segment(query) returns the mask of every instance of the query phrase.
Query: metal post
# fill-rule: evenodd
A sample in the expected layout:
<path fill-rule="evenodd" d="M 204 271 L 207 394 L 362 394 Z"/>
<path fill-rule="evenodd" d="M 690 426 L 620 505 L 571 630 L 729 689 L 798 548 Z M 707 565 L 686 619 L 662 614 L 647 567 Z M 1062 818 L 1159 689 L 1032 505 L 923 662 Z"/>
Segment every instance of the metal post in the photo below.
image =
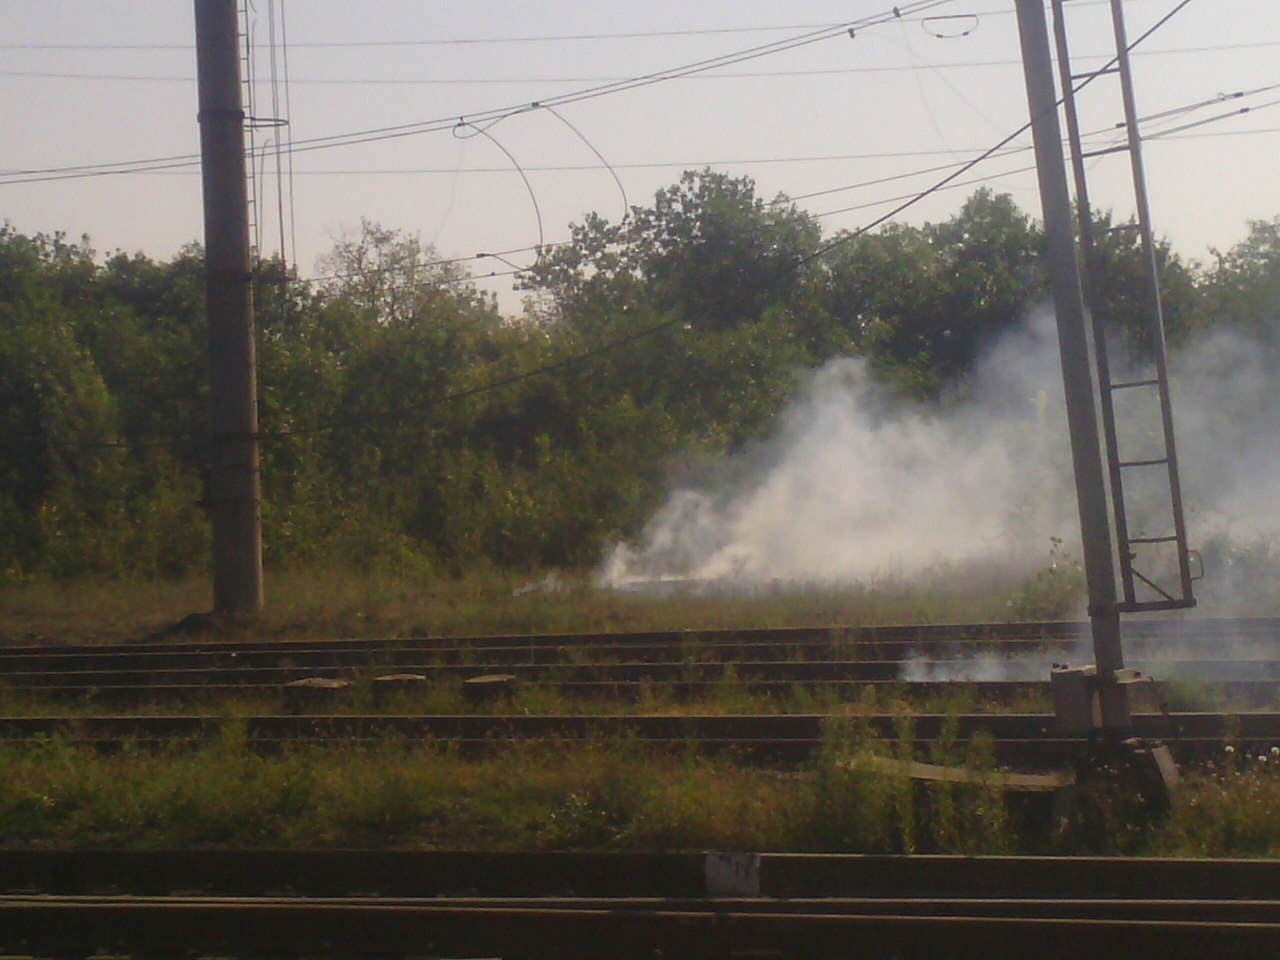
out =
<path fill-rule="evenodd" d="M 240 86 L 236 0 L 195 0 L 199 116 L 202 155 L 212 447 L 209 495 L 213 533 L 215 612 L 227 614 L 257 613 L 263 604 L 255 358 L 244 146 L 244 117 Z"/>
<path fill-rule="evenodd" d="M 1097 391 L 1078 262 L 1047 26 L 1042 0 L 1016 0 L 1017 12 L 1045 228 L 1049 270 L 1057 323 L 1078 504 L 1103 726 L 1108 735 L 1124 735 L 1131 725 L 1126 690 L 1117 683 L 1116 673 L 1123 665 L 1115 576 L 1115 561 L 1097 413 Z"/>

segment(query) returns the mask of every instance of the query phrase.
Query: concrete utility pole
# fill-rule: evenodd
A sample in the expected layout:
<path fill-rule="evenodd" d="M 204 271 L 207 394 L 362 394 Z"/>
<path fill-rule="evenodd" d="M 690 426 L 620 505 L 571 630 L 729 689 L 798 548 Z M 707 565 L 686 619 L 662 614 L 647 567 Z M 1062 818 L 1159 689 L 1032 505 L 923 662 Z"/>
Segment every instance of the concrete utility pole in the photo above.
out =
<path fill-rule="evenodd" d="M 1046 235 L 1049 269 L 1057 324 L 1086 574 L 1102 724 L 1109 735 L 1124 735 L 1131 726 L 1126 690 L 1117 682 L 1116 672 L 1124 668 L 1115 574 L 1115 558 L 1097 410 L 1097 386 L 1086 315 L 1060 127 L 1048 30 L 1042 0 L 1017 0 L 1017 13 Z"/>
<path fill-rule="evenodd" d="M 213 534 L 215 612 L 225 614 L 258 613 L 263 603 L 255 355 L 244 143 L 244 114 L 241 97 L 236 0 L 195 0 L 199 115 L 202 157 L 211 415 L 211 447 L 210 503 Z"/>

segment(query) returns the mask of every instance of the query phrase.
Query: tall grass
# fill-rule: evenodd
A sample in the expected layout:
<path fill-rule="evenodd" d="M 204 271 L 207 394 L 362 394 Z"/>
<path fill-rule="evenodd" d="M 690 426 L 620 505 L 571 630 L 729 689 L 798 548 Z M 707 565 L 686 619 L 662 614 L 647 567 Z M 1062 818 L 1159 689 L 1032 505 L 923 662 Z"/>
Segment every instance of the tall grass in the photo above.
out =
<path fill-rule="evenodd" d="M 912 717 L 902 713 L 895 744 L 876 743 L 856 714 L 831 720 L 820 755 L 802 769 L 783 771 L 754 768 L 694 750 L 660 751 L 637 741 L 545 742 L 513 745 L 480 759 L 463 759 L 447 745 L 301 746 L 264 757 L 246 748 L 243 725 L 227 723 L 219 742 L 160 751 L 129 748 L 108 756 L 57 738 L 26 747 L 0 746 L 0 845 L 165 847 L 208 846 L 291 848 L 382 847 L 550 850 L 573 849 L 734 849 L 830 852 L 987 854 L 1036 851 L 1213 856 L 1280 856 L 1280 773 L 1274 758 L 1191 777 L 1175 797 L 1169 817 L 1137 831 L 1122 821 L 1109 836 L 1075 828 L 1060 833 L 1018 817 L 1011 797 L 985 776 L 994 769 L 989 742 L 960 742 L 945 731 L 931 759 L 972 770 L 971 783 L 918 783 L 884 759 L 911 757 Z M 1106 823 L 1128 800 L 1118 795 L 1088 800 L 1111 807 L 1078 812 L 1086 824 Z"/>
<path fill-rule="evenodd" d="M 792 771 L 761 770 L 688 751 L 658 751 L 638 742 L 599 741 L 569 748 L 557 741 L 512 746 L 483 759 L 461 759 L 446 744 L 432 747 L 390 743 L 377 747 L 297 747 L 272 756 L 254 755 L 244 744 L 243 728 L 230 723 L 217 743 L 154 752 L 130 748 L 107 756 L 56 738 L 30 747 L 0 748 L 0 843 L 9 845 L 238 846 L 332 847 L 357 845 L 510 849 L 736 849 L 883 852 L 931 849 L 981 853 L 1006 849 L 1012 841 L 990 805 L 1000 806 L 998 794 L 979 785 L 920 794 L 903 777 L 886 777 L 861 762 L 875 747 L 848 726 L 835 726 L 820 757 L 808 768 Z"/>
<path fill-rule="evenodd" d="M 839 586 L 776 586 L 735 593 L 682 593 L 659 598 L 596 588 L 587 573 L 541 581 L 535 575 L 486 570 L 451 579 L 416 571 L 359 571 L 319 568 L 269 573 L 266 582 L 267 608 L 254 621 L 217 623 L 191 616 L 211 609 L 211 593 L 204 579 L 170 582 L 19 583 L 0 586 L 0 643 L 89 643 L 163 637 L 170 639 L 269 635 L 286 638 L 461 635 L 652 630 L 695 631 L 699 629 L 962 622 L 1060 615 L 1064 592 L 1026 590 L 958 582 L 951 588 L 938 579 L 914 585 L 897 581 Z"/>

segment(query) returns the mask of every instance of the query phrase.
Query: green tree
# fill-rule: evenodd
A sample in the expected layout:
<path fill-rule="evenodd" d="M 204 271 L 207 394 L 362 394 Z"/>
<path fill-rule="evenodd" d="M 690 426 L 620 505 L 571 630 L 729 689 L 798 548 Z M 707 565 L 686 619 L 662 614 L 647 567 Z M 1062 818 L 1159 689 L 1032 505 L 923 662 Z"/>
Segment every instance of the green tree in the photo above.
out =
<path fill-rule="evenodd" d="M 1116 229 L 1111 213 L 1094 213 L 1101 283 L 1094 295 L 1105 307 L 1108 332 L 1124 350 L 1138 357 L 1149 356 L 1151 341 L 1152 306 L 1147 279 L 1147 260 L 1140 233 L 1129 224 L 1127 229 Z M 1155 255 L 1160 287 L 1161 308 L 1166 336 L 1170 343 L 1179 343 L 1201 325 L 1199 283 L 1195 270 L 1173 252 L 1167 240 L 1161 239 L 1155 242 Z"/>
<path fill-rule="evenodd" d="M 615 312 L 642 302 L 658 313 L 673 312 L 705 333 L 729 330 L 761 317 L 770 305 L 784 302 L 800 282 L 800 261 L 815 249 L 821 234 L 816 221 L 781 196 L 768 203 L 758 196 L 751 178 L 736 178 L 708 170 L 685 172 L 678 183 L 658 192 L 651 207 L 633 207 L 624 223 L 612 224 L 595 214 L 571 228 L 572 242 L 548 250 L 525 276 L 526 285 L 550 295 L 555 318 L 578 324 L 600 319 L 600 297 Z"/>
<path fill-rule="evenodd" d="M 1225 253 L 1214 251 L 1216 262 L 1204 282 L 1206 322 L 1216 325 L 1228 325 L 1254 333 L 1262 340 L 1274 344 L 1280 328 L 1280 216 L 1269 220 L 1252 221 L 1248 238 Z"/>
<path fill-rule="evenodd" d="M 651 206 L 634 206 L 625 222 L 614 224 L 594 215 L 572 228 L 572 242 L 546 251 L 525 277 L 525 286 L 540 293 L 542 325 L 571 334 L 586 349 L 668 322 L 666 329 L 596 362 L 599 401 L 607 404 L 626 395 L 640 407 L 656 403 L 668 411 L 688 437 L 714 445 L 735 444 L 756 433 L 790 395 L 792 371 L 809 359 L 797 335 L 791 303 L 804 295 L 805 263 L 821 239 L 817 222 L 781 196 L 768 203 L 757 195 L 752 180 L 706 170 L 686 172 L 676 184 L 657 193 Z"/>
<path fill-rule="evenodd" d="M 60 280 L 67 271 L 83 272 L 92 255 L 85 247 L 67 243 L 62 235 L 23 237 L 6 224 L 0 228 L 0 573 L 22 577 L 50 567 L 69 575 L 107 560 L 111 547 L 94 534 L 117 520 L 123 506 L 115 490 L 122 480 L 122 451 L 115 447 L 115 406 L 87 350 L 78 341 Z"/>
<path fill-rule="evenodd" d="M 1044 291 L 1039 260 L 1041 239 L 1039 230 L 1008 196 L 980 189 L 950 220 L 918 227 L 891 224 L 878 232 L 837 238 L 822 261 L 816 296 L 840 337 L 826 333 L 827 344 L 846 343 L 870 359 L 877 370 L 912 394 L 935 397 L 943 388 L 964 377 L 985 349 L 1024 318 L 1027 308 Z M 815 328 L 810 340 L 820 340 L 822 331 Z"/>

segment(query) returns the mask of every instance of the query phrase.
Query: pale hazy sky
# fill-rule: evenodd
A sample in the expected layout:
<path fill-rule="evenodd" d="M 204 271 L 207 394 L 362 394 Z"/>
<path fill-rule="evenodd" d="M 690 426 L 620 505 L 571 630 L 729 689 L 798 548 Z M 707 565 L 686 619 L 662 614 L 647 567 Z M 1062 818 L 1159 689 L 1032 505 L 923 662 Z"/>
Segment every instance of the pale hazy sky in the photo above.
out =
<path fill-rule="evenodd" d="M 613 165 L 632 203 L 647 203 L 686 168 L 704 166 L 753 177 L 766 198 L 784 192 L 821 217 L 826 231 L 857 227 L 889 208 L 882 201 L 921 190 L 947 171 L 915 172 L 965 160 L 1026 122 L 1027 113 L 1012 0 L 951 0 L 921 14 L 705 73 L 563 105 L 556 109 Z M 274 10 L 277 72 L 282 80 L 287 32 L 288 110 L 294 141 L 460 117 L 519 105 L 740 51 L 885 12 L 885 0 L 574 2 L 253 0 L 257 115 L 271 117 L 270 36 Z M 0 216 L 21 231 L 88 233 L 98 251 L 139 250 L 163 259 L 202 234 L 198 166 L 32 183 L 21 171 L 192 155 L 198 151 L 192 4 L 154 0 L 3 0 L 0 23 Z M 420 235 L 448 258 L 502 250 L 515 265 L 529 264 L 540 230 L 529 192 L 506 152 L 523 167 L 538 201 L 545 243 L 566 239 L 569 224 L 592 210 L 617 220 L 624 204 L 617 183 L 577 134 L 549 112 L 529 110 L 465 140 L 446 128 L 294 154 L 289 252 L 304 276 L 315 273 L 316 258 L 363 217 Z M 1155 226 L 1185 256 L 1198 260 L 1245 237 L 1248 220 L 1280 216 L 1280 0 L 1195 0 L 1141 47 L 1135 61 L 1139 110 L 1148 117 L 1239 92 L 1260 92 L 1156 120 L 1149 132 L 1252 110 L 1148 142 L 1147 161 Z M 1073 48 L 1084 66 L 1112 53 L 1108 4 L 1071 0 Z M 1038 216 L 1038 200 L 1025 151 L 987 163 L 962 179 L 984 176 Z M 273 129 L 255 134 L 265 151 L 259 218 L 265 252 L 280 247 Z M 1095 164 L 1094 201 L 1127 217 L 1131 203 L 1123 154 Z M 943 191 L 901 217 L 912 223 L 949 217 L 975 186 Z M 1175 0 L 1126 0 L 1131 39 L 1177 5 Z M 1103 92 L 1086 102 L 1085 129 L 1107 131 L 1120 116 L 1119 100 Z M 505 308 L 517 309 L 509 280 L 493 280 Z M 467 264 L 477 274 L 509 269 L 491 260 Z"/>

